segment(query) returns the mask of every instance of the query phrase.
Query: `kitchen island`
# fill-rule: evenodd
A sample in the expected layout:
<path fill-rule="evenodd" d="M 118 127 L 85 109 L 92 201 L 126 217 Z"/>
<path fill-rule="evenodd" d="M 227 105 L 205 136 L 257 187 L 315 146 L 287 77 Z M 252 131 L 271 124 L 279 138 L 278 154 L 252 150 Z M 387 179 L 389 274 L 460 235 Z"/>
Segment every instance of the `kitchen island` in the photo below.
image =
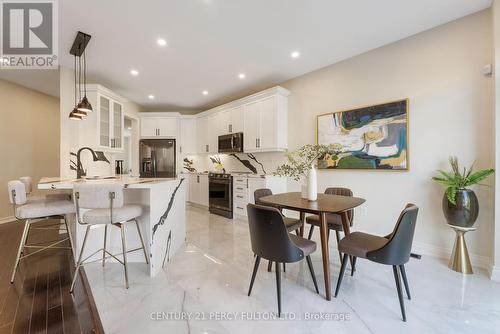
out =
<path fill-rule="evenodd" d="M 124 185 L 124 200 L 126 204 L 138 204 L 143 206 L 143 213 L 139 219 L 139 223 L 150 259 L 149 268 L 149 276 L 154 276 L 162 269 L 185 242 L 186 230 L 186 211 L 185 207 L 186 197 L 186 183 L 184 178 L 154 179 L 137 178 L 124 176 L 116 177 L 102 177 L 94 179 L 80 179 L 42 178 L 38 185 L 38 189 L 51 190 L 49 189 L 72 191 L 74 184 L 83 182 L 102 183 L 119 183 Z M 74 216 L 70 221 L 70 228 L 74 242 L 74 254 L 77 259 L 82 244 L 86 226 L 77 223 Z M 85 249 L 85 254 L 90 254 L 97 249 L 102 248 L 104 235 L 102 228 L 97 228 L 90 232 Z M 119 229 L 108 229 L 107 249 L 114 254 L 121 254 L 121 242 Z M 140 240 L 134 225 L 126 225 L 126 240 L 128 249 L 140 248 Z M 127 253 L 127 261 L 132 262 L 145 262 L 143 254 L 139 252 Z M 100 254 L 89 260 L 97 260 Z"/>

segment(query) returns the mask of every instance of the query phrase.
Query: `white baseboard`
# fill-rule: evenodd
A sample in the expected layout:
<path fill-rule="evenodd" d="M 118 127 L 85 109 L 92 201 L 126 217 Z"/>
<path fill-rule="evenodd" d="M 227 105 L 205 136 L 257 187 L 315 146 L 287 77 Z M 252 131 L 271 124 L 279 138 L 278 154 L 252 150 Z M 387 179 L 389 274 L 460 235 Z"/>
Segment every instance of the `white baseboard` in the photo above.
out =
<path fill-rule="evenodd" d="M 0 218 L 0 224 L 2 224 L 12 222 L 17 220 L 14 216 L 10 216 L 8 217 Z"/>
<path fill-rule="evenodd" d="M 448 259 L 451 257 L 452 249 L 444 247 L 440 247 L 433 245 L 421 242 L 413 241 L 413 247 L 412 252 L 427 256 L 443 259 Z M 471 253 L 469 253 L 470 260 L 473 267 L 484 269 L 491 272 L 492 265 L 490 257 L 483 256 Z M 500 271 L 498 274 L 500 275 Z"/>

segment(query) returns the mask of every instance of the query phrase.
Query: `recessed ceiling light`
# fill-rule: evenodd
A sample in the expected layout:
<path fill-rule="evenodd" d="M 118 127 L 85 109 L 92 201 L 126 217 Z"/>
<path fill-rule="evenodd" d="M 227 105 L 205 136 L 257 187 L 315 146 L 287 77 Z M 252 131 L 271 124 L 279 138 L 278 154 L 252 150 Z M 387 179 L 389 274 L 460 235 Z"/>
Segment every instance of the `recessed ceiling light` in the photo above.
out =
<path fill-rule="evenodd" d="M 238 76 L 239 79 L 245 79 L 246 77 L 245 73 L 240 73 Z"/>
<path fill-rule="evenodd" d="M 167 41 L 164 39 L 161 38 L 157 39 L 157 44 L 160 46 L 165 46 L 167 45 Z"/>
<path fill-rule="evenodd" d="M 203 91 L 202 92 L 203 95 L 208 95 L 208 91 L 205 90 Z"/>
<path fill-rule="evenodd" d="M 149 97 L 148 98 L 151 100 L 152 100 L 156 97 L 155 96 L 151 94 L 147 96 Z"/>
<path fill-rule="evenodd" d="M 291 53 L 291 57 L 293 58 L 297 58 L 300 57 L 300 52 L 298 51 L 294 51 Z"/>
<path fill-rule="evenodd" d="M 131 69 L 130 72 L 130 74 L 134 76 L 138 76 L 139 73 L 138 70 L 134 69 Z"/>

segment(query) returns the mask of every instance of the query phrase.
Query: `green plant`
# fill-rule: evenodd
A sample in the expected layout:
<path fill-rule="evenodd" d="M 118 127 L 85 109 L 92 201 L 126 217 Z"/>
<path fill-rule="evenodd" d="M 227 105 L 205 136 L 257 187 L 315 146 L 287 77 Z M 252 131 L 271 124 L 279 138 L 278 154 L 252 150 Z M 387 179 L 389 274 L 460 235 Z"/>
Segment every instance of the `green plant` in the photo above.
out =
<path fill-rule="evenodd" d="M 334 156 L 338 155 L 343 150 L 343 146 L 341 144 L 319 145 L 314 145 L 308 144 L 295 151 L 286 153 L 288 163 L 279 166 L 273 174 L 280 176 L 285 176 L 290 177 L 296 181 L 299 181 L 302 177 L 307 177 L 309 170 L 317 161 L 317 160 L 322 158 L 328 154 Z"/>
<path fill-rule="evenodd" d="M 473 173 L 473 168 L 474 164 L 472 164 L 468 170 L 464 166 L 462 173 L 459 165 L 457 157 L 452 156 L 448 159 L 452 169 L 451 173 L 440 170 L 436 171 L 440 174 L 431 179 L 446 186 L 446 193 L 449 203 L 456 204 L 455 198 L 457 190 L 466 188 L 475 184 L 480 184 L 480 182 L 490 175 L 494 173 L 494 169 L 483 169 Z"/>

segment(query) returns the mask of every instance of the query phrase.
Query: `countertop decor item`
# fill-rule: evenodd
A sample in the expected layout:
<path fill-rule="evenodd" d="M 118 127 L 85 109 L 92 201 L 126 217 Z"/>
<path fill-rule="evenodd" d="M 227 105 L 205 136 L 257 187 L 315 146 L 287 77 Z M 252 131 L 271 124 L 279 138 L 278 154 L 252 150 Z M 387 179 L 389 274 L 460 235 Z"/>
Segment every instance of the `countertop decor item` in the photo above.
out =
<path fill-rule="evenodd" d="M 219 172 L 225 173 L 226 172 L 221 160 L 219 156 L 211 156 L 210 159 L 211 161 L 214 165 L 215 169 Z"/>
<path fill-rule="evenodd" d="M 279 166 L 273 174 L 276 175 L 289 177 L 296 181 L 304 180 L 303 181 L 301 196 L 315 202 L 317 195 L 317 186 L 316 165 L 320 159 L 324 159 L 327 155 L 331 156 L 335 155 L 340 151 L 342 151 L 342 145 L 337 143 L 336 144 L 322 145 L 313 145 L 309 144 L 303 146 L 297 150 L 286 154 L 288 162 Z"/>
<path fill-rule="evenodd" d="M 190 172 L 196 172 L 196 170 L 193 166 L 194 163 L 193 160 L 189 160 L 187 157 L 183 159 L 184 164 L 183 168 Z"/>
<path fill-rule="evenodd" d="M 473 226 L 478 216 L 479 210 L 479 205 L 476 193 L 467 187 L 478 184 L 494 172 L 494 169 L 485 169 L 473 172 L 473 164 L 468 170 L 464 167 L 461 171 L 457 157 L 451 156 L 449 160 L 452 170 L 451 172 L 446 172 L 438 169 L 438 176 L 431 178 L 436 182 L 447 186 L 442 202 L 442 208 L 449 225 L 468 228 Z"/>
<path fill-rule="evenodd" d="M 408 170 L 408 99 L 401 100 L 347 110 L 327 113 L 317 116 L 317 144 L 323 144 L 342 143 L 344 150 L 333 155 L 327 155 L 319 161 L 318 169 L 362 169 L 395 170 L 403 171 Z"/>

